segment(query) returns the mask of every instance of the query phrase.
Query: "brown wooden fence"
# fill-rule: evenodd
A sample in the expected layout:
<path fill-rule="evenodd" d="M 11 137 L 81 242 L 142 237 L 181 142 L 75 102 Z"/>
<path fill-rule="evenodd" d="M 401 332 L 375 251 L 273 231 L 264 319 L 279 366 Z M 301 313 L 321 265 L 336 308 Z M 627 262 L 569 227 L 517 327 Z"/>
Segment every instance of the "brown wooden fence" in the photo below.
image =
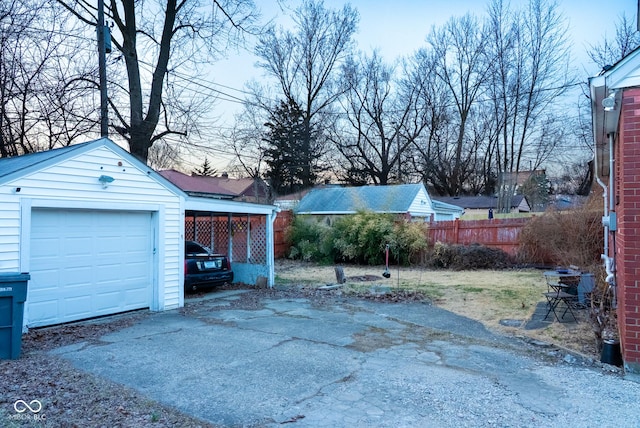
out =
<path fill-rule="evenodd" d="M 293 220 L 294 216 L 292 210 L 283 210 L 277 214 L 274 224 L 274 258 L 284 258 L 289 249 L 289 245 L 286 241 L 286 230 Z"/>
<path fill-rule="evenodd" d="M 477 244 L 500 249 L 511 255 L 516 255 L 518 248 L 519 237 L 523 228 L 531 218 L 529 216 L 524 218 L 512 218 L 484 220 L 462 220 L 430 222 L 428 226 L 428 239 L 430 243 L 440 242 L 450 244 L 461 244 L 466 245 Z M 286 241 L 286 230 L 293 220 L 294 216 L 292 211 L 281 211 L 277 216 L 274 225 L 274 242 L 275 258 L 285 257 L 289 247 Z"/>
<path fill-rule="evenodd" d="M 531 217 L 524 218 L 516 218 L 476 220 L 462 220 L 429 222 L 429 243 L 440 242 L 450 244 L 461 244 L 465 245 L 478 244 L 494 248 L 498 248 L 511 255 L 517 254 L 520 233 Z"/>

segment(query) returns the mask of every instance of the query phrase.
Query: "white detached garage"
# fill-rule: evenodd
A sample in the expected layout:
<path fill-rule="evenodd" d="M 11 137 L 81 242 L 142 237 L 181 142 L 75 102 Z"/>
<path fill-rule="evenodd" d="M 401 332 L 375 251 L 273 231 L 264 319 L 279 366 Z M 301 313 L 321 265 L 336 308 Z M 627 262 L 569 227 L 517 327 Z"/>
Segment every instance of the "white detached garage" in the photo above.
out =
<path fill-rule="evenodd" d="M 25 326 L 32 327 L 49 325 L 143 308 L 159 311 L 183 306 L 183 288 L 184 193 L 150 168 L 108 139 L 12 158 L 0 159 L 0 272 L 27 272 L 31 275 L 25 307 Z"/>

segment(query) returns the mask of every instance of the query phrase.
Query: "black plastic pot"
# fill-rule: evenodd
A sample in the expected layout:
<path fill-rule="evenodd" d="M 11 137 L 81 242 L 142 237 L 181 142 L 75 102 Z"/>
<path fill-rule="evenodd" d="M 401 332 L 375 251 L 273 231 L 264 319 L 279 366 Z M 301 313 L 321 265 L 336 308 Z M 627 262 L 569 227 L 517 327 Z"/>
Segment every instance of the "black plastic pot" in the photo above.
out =
<path fill-rule="evenodd" d="M 604 363 L 609 364 L 620 367 L 624 364 L 623 363 L 620 347 L 620 341 L 613 339 L 608 339 L 603 341 L 603 346 L 601 354 L 601 362 Z"/>

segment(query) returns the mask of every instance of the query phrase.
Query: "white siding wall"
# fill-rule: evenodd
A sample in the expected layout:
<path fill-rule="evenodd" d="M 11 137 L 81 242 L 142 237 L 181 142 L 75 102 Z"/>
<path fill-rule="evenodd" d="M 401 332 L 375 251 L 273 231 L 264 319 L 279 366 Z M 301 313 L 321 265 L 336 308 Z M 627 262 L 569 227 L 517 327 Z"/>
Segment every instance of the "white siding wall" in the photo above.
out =
<path fill-rule="evenodd" d="M 417 216 L 422 217 L 429 217 L 434 211 L 431 204 L 431 200 L 424 188 L 422 188 L 418 193 L 409 208 L 409 212 L 413 217 Z"/>
<path fill-rule="evenodd" d="M 159 310 L 174 308 L 182 305 L 182 253 L 184 226 L 183 199 L 148 175 L 147 170 L 141 170 L 132 164 L 129 158 L 102 146 L 52 166 L 0 186 L 0 272 L 26 271 L 28 267 L 28 248 L 20 250 L 20 243 L 25 244 L 22 234 L 29 234 L 28 230 L 20 231 L 21 227 L 29 224 L 29 219 L 21 218 L 21 212 L 30 213 L 28 205 L 77 208 L 156 211 L 158 230 L 157 257 L 160 270 L 156 275 L 159 294 L 157 305 Z M 104 190 L 98 180 L 99 175 L 107 175 L 116 179 Z M 21 192 L 14 192 L 18 186 Z"/>
<path fill-rule="evenodd" d="M 453 213 L 436 213 L 434 217 L 434 221 L 448 221 L 455 220 L 456 217 L 455 217 Z"/>
<path fill-rule="evenodd" d="M 19 235 L 20 219 L 20 212 L 19 199 L 10 194 L 6 194 L 5 189 L 0 188 L 0 272 L 15 272 L 19 271 L 19 262 L 18 255 L 20 239 Z"/>

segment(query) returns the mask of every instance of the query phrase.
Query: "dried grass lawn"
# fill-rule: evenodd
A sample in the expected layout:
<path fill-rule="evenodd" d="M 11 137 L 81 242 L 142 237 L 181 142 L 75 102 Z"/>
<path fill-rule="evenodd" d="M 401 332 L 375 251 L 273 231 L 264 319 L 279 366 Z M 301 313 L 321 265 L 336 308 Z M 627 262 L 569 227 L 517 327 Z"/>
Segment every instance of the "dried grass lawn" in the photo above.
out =
<path fill-rule="evenodd" d="M 540 329 L 525 330 L 523 326 L 532 316 L 539 302 L 546 302 L 542 294 L 548 290 L 541 271 L 533 269 L 513 270 L 500 270 L 456 271 L 390 267 L 391 278 L 387 279 L 382 276 L 385 266 L 360 266 L 344 265 L 344 271 L 347 281 L 341 289 L 344 293 L 359 292 L 386 287 L 395 290 L 420 291 L 437 306 L 463 316 L 479 321 L 489 329 L 511 335 L 524 336 L 561 346 L 597 359 L 594 334 L 588 321 L 587 310 L 576 311 L 580 323 L 559 323 L 555 321 Z M 288 261 L 279 261 L 276 266 L 276 284 L 287 285 L 300 285 L 306 288 L 313 288 L 336 283 L 335 267 Z M 500 320 L 523 320 L 522 327 L 508 327 L 500 324 Z"/>

